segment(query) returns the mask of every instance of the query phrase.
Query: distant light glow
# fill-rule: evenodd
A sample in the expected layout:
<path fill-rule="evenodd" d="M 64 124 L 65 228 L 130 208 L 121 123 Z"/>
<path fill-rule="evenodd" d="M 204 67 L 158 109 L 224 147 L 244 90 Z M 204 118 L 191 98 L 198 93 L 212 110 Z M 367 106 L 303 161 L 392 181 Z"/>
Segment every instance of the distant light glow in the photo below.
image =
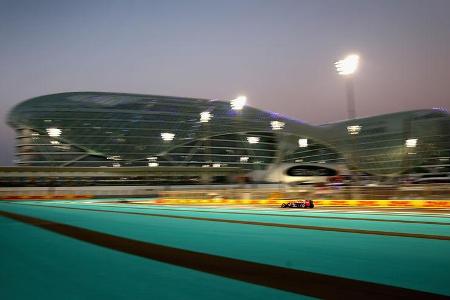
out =
<path fill-rule="evenodd" d="M 300 138 L 298 141 L 298 143 L 299 147 L 304 148 L 304 147 L 308 147 L 308 139 L 304 138 Z"/>
<path fill-rule="evenodd" d="M 52 137 L 59 137 L 61 135 L 62 131 L 61 129 L 57 128 L 47 128 L 46 130 L 49 136 Z"/>
<path fill-rule="evenodd" d="M 161 133 L 161 138 L 165 141 L 172 141 L 174 139 L 175 135 L 176 134 L 165 132 L 163 133 Z"/>
<path fill-rule="evenodd" d="M 205 168 L 210 167 L 210 165 L 209 164 L 205 164 L 201 166 Z"/>
<path fill-rule="evenodd" d="M 284 122 L 278 121 L 272 121 L 270 122 L 272 130 L 280 130 L 284 128 L 285 124 Z"/>
<path fill-rule="evenodd" d="M 247 139 L 248 143 L 253 144 L 255 144 L 259 143 L 260 139 L 259 137 L 249 136 L 251 137 L 247 137 Z"/>
<path fill-rule="evenodd" d="M 148 165 L 150 167 L 156 167 L 160 165 L 156 162 L 149 162 Z"/>
<path fill-rule="evenodd" d="M 240 157 L 240 162 L 248 162 L 249 158 L 248 156 L 244 156 Z"/>
<path fill-rule="evenodd" d="M 230 101 L 231 107 L 234 110 L 239 110 L 237 111 L 244 109 L 242 108 L 246 105 L 247 97 L 245 96 L 240 96 Z"/>
<path fill-rule="evenodd" d="M 221 167 L 221 164 L 219 163 L 214 163 L 212 166 L 212 167 L 217 168 L 217 167 Z"/>
<path fill-rule="evenodd" d="M 60 142 L 56 140 L 53 140 L 49 142 L 54 145 L 59 145 L 60 143 Z"/>
<path fill-rule="evenodd" d="M 157 159 L 157 157 L 147 157 L 147 160 L 152 161 L 156 161 Z"/>
<path fill-rule="evenodd" d="M 200 121 L 201 123 L 205 123 L 209 122 L 213 115 L 209 112 L 207 111 L 205 111 L 200 113 Z"/>
<path fill-rule="evenodd" d="M 108 156 L 107 159 L 110 160 L 121 160 L 121 157 L 118 155 L 114 155 L 112 156 Z"/>
<path fill-rule="evenodd" d="M 357 69 L 359 64 L 359 56 L 355 54 L 350 54 L 352 55 L 349 55 L 345 58 L 336 62 L 335 65 L 337 72 L 341 75 L 350 75 L 356 72 Z"/>
<path fill-rule="evenodd" d="M 347 126 L 347 130 L 348 134 L 353 135 L 358 135 L 362 128 L 362 126 L 358 125 L 350 125 L 352 126 Z"/>
<path fill-rule="evenodd" d="M 417 144 L 418 139 L 414 138 L 410 138 L 412 139 L 407 139 L 405 142 L 405 146 L 408 148 L 414 148 L 418 145 Z"/>
<path fill-rule="evenodd" d="M 119 167 L 122 165 L 119 163 L 115 163 L 114 162 L 113 167 Z"/>
<path fill-rule="evenodd" d="M 434 110 L 438 110 L 443 112 L 447 112 L 448 114 L 448 109 L 447 109 L 443 107 L 433 107 L 432 109 Z"/>

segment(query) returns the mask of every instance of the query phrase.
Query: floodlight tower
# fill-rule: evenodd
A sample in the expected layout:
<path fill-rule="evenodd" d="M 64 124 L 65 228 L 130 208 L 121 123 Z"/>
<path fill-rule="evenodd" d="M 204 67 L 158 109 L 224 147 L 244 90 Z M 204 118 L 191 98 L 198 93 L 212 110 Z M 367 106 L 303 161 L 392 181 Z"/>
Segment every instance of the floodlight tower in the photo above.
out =
<path fill-rule="evenodd" d="M 337 71 L 339 75 L 344 76 L 346 80 L 346 92 L 347 104 L 348 118 L 350 121 L 355 119 L 356 115 L 353 76 L 358 68 L 360 57 L 356 54 L 350 54 L 343 59 L 336 62 L 335 65 Z M 358 185 L 357 170 L 357 159 L 355 151 L 356 137 L 359 133 L 361 129 L 361 125 L 357 124 L 350 124 L 347 127 L 347 131 L 350 136 L 351 134 L 351 141 L 352 147 L 350 156 L 352 168 L 352 173 L 357 176 L 351 179 Z M 350 189 L 350 197 L 352 200 L 352 192 Z"/>
<path fill-rule="evenodd" d="M 338 74 L 346 77 L 346 85 L 347 103 L 348 117 L 350 121 L 356 117 L 355 100 L 354 94 L 353 75 L 357 71 L 359 63 L 360 57 L 356 54 L 351 54 L 343 59 L 336 62 L 335 65 Z"/>

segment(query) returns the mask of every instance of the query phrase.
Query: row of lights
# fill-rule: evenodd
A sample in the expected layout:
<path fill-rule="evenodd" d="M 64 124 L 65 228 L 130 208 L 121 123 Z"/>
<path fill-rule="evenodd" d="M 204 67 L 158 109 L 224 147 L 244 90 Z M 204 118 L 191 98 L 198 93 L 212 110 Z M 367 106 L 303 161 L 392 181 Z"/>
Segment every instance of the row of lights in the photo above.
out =
<path fill-rule="evenodd" d="M 231 109 L 234 110 L 239 111 L 243 109 L 246 103 L 247 99 L 245 96 L 240 96 L 230 101 Z M 200 113 L 200 123 L 208 123 L 212 119 L 213 115 L 210 111 L 204 111 Z M 284 129 L 285 123 L 280 121 L 271 121 L 270 125 L 271 125 L 272 130 L 279 130 Z M 161 133 L 161 137 L 163 141 L 172 141 L 175 137 L 175 133 L 166 132 Z M 247 141 L 251 144 L 259 143 L 259 137 L 247 137 Z"/>
<path fill-rule="evenodd" d="M 237 111 L 242 110 L 246 103 L 247 99 L 245 96 L 240 96 L 230 101 L 231 107 L 232 109 Z M 205 123 L 209 122 L 213 116 L 209 111 L 205 111 L 200 113 L 200 122 Z M 46 131 L 50 137 L 58 137 L 62 134 L 62 130 L 58 128 L 47 128 Z M 161 133 L 161 138 L 165 141 L 172 141 L 176 135 L 174 133 L 166 132 Z M 273 130 L 280 130 L 284 128 L 285 123 L 280 121 L 272 121 L 271 126 Z M 260 139 L 255 139 L 254 137 L 250 137 L 249 143 L 258 143 Z"/>
<path fill-rule="evenodd" d="M 350 135 L 358 135 L 363 127 L 359 125 L 350 125 L 352 126 L 347 126 L 347 130 Z M 59 137 L 63 131 L 58 128 L 47 128 L 46 131 L 50 137 Z M 163 141 L 172 141 L 176 135 L 174 133 L 164 132 L 160 134 Z M 284 128 L 285 123 L 280 121 L 272 121 L 271 126 L 273 130 L 280 130 Z M 412 138 L 405 141 L 405 146 L 409 148 L 416 147 L 417 143 L 417 139 Z M 209 112 L 202 112 L 201 115 L 201 122 L 208 122 L 212 116 Z M 251 137 L 247 137 L 247 141 L 251 144 L 255 144 L 259 143 L 260 139 L 259 137 L 249 136 Z M 307 139 L 299 139 L 299 147 L 307 147 Z M 57 141 L 52 141 L 52 144 L 60 143 Z"/>
<path fill-rule="evenodd" d="M 299 147 L 302 148 L 308 147 L 308 139 L 304 138 L 299 138 L 298 143 Z M 150 161 L 148 164 L 149 167 L 156 167 L 160 164 L 156 163 L 157 157 L 150 157 L 146 158 Z M 247 137 L 247 139 L 248 143 L 253 144 L 259 143 L 260 138 L 258 137 L 250 136 L 252 137 Z M 240 162 L 242 163 L 246 163 L 250 160 L 248 156 L 241 156 L 240 158 Z M 212 163 L 212 167 L 221 167 L 221 163 L 214 163 L 213 165 Z M 208 167 L 211 165 L 204 165 L 201 167 Z"/>
<path fill-rule="evenodd" d="M 353 135 L 358 135 L 360 132 L 362 128 L 362 126 L 358 125 L 350 125 L 352 126 L 347 126 L 347 130 L 348 134 Z M 405 140 L 405 147 L 410 148 L 415 148 L 417 145 L 418 139 L 416 138 L 410 138 Z"/>
<path fill-rule="evenodd" d="M 246 103 L 247 99 L 245 96 L 240 96 L 235 99 L 231 100 L 230 103 L 232 109 L 237 111 L 242 110 Z M 210 111 L 204 111 L 200 113 L 200 123 L 207 123 L 212 119 L 213 115 Z M 166 132 L 162 132 L 161 135 L 162 140 L 168 142 L 172 141 L 175 137 L 175 133 Z"/>
<path fill-rule="evenodd" d="M 164 141 L 171 141 L 174 139 L 175 135 L 176 134 L 164 132 L 166 133 L 161 133 L 161 136 Z M 247 142 L 250 144 L 258 144 L 260 141 L 260 137 L 252 136 L 248 136 L 247 138 Z M 300 138 L 298 141 L 299 147 L 307 147 L 308 145 L 308 140 L 305 138 Z"/>

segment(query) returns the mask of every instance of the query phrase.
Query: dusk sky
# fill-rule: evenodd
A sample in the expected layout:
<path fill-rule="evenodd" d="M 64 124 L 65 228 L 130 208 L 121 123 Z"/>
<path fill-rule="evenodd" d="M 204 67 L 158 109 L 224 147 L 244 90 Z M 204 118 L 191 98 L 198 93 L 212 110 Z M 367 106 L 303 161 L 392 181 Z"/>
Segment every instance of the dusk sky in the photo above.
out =
<path fill-rule="evenodd" d="M 13 106 L 26 99 L 46 94 L 71 91 L 105 91 L 222 99 L 229 99 L 241 94 L 248 96 L 248 104 L 261 109 L 273 111 L 314 124 L 326 123 L 346 119 L 345 81 L 335 71 L 333 63 L 347 54 L 355 52 L 361 55 L 361 65 L 355 77 L 356 110 L 359 117 L 405 110 L 450 106 L 450 0 L 375 0 L 360 1 L 280 0 L 175 1 L 127 0 L 84 1 L 46 0 L 0 0 L 0 99 L 1 103 L 0 124 L 0 165 L 12 165 L 15 133 L 6 125 L 6 116 Z"/>

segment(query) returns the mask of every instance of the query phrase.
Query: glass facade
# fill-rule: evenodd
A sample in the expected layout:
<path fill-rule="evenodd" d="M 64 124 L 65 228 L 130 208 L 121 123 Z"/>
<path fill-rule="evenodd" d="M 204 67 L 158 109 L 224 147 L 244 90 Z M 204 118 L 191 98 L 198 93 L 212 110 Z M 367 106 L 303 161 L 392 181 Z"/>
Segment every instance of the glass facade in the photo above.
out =
<path fill-rule="evenodd" d="M 351 168 L 372 174 L 392 175 L 420 167 L 448 171 L 450 153 L 449 136 L 449 114 L 443 111 L 428 110 L 399 113 L 317 126 L 313 126 L 272 113 L 246 106 L 241 110 L 233 110 L 227 101 L 146 95 L 91 92 L 77 92 L 42 96 L 25 101 L 14 108 L 9 115 L 9 124 L 17 131 L 17 164 L 24 166 L 58 166 L 85 167 L 106 166 L 110 167 L 143 166 L 153 167 L 167 166 L 239 167 L 248 170 L 263 170 L 271 164 L 284 162 L 301 163 L 345 164 Z"/>

